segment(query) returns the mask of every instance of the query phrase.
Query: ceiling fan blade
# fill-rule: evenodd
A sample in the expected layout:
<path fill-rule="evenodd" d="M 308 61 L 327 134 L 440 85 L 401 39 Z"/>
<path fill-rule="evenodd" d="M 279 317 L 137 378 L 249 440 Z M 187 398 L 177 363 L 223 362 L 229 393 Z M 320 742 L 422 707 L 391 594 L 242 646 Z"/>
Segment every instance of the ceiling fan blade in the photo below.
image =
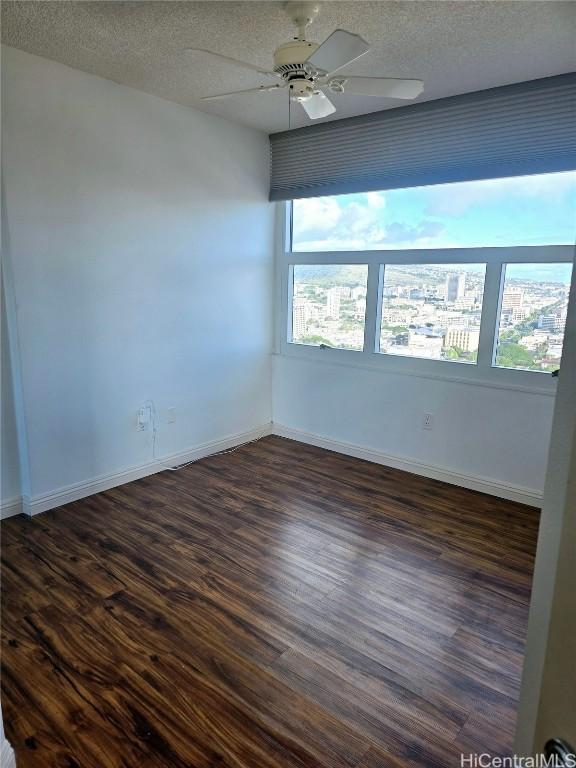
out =
<path fill-rule="evenodd" d="M 271 92 L 285 87 L 285 84 L 276 84 L 269 86 L 261 86 L 254 88 L 237 91 L 201 97 L 201 100 L 215 100 L 222 99 L 234 96 L 255 93 Z"/>
<path fill-rule="evenodd" d="M 340 81 L 342 85 L 345 94 L 360 95 L 401 99 L 414 99 L 422 93 L 424 86 L 423 81 L 415 79 L 401 79 L 372 77 L 353 76 L 345 78 L 343 76 Z"/>
<path fill-rule="evenodd" d="M 370 47 L 366 41 L 358 35 L 339 29 L 331 34 L 312 54 L 306 61 L 317 69 L 329 73 L 333 73 L 366 53 Z"/>
<path fill-rule="evenodd" d="M 235 66 L 260 73 L 259 74 L 271 75 L 275 77 L 280 77 L 277 73 L 265 69 L 248 62 L 246 62 L 202 48 L 188 47 L 184 51 L 195 53 L 202 53 L 210 55 Z"/>
<path fill-rule="evenodd" d="M 323 92 L 318 91 L 308 99 L 300 102 L 310 119 L 318 119 L 334 113 L 336 109 L 332 103 Z"/>

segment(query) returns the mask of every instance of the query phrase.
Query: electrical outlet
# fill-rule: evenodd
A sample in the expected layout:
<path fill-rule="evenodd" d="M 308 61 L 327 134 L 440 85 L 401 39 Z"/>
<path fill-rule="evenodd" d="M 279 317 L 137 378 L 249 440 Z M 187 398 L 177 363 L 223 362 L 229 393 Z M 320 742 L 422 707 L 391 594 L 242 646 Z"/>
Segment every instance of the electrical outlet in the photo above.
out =
<path fill-rule="evenodd" d="M 143 406 L 138 410 L 137 417 L 137 431 L 146 431 L 150 428 L 151 418 L 151 410 L 149 406 Z"/>
<path fill-rule="evenodd" d="M 423 417 L 422 426 L 423 429 L 428 430 L 432 430 L 433 426 L 433 414 L 429 413 L 425 413 Z"/>
<path fill-rule="evenodd" d="M 167 409 L 167 423 L 174 423 L 176 420 L 176 410 L 174 406 L 172 406 Z"/>

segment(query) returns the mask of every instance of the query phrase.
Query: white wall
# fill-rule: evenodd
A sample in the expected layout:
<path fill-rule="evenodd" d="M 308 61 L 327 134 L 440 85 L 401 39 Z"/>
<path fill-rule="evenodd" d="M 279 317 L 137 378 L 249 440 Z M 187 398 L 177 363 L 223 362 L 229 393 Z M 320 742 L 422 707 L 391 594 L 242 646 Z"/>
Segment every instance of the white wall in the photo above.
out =
<path fill-rule="evenodd" d="M 270 369 L 273 250 L 273 208 L 268 202 L 268 141 L 266 135 L 10 48 L 2 48 L 2 113 L 6 222 L 15 291 L 32 500 L 65 487 L 145 463 L 151 460 L 151 434 L 135 431 L 136 409 L 149 397 L 155 401 L 160 418 L 158 454 L 172 454 L 271 422 Z M 176 407 L 177 422 L 167 425 L 167 407 Z"/>
<path fill-rule="evenodd" d="M 6 193 L 5 218 L 14 283 L 32 502 L 61 489 L 151 461 L 151 434 L 135 431 L 136 410 L 148 398 L 155 400 L 159 415 L 158 455 L 172 454 L 268 423 L 272 417 L 270 370 L 272 311 L 273 207 L 267 202 L 268 148 L 265 135 L 10 48 L 3 48 L 3 167 Z M 387 460 L 397 458 L 419 471 L 440 470 L 462 482 L 487 481 L 478 487 L 536 503 L 542 491 L 553 408 L 553 396 L 400 375 L 276 355 L 274 359 L 273 422 L 306 435 L 364 448 Z M 423 412 L 434 413 L 434 429 L 428 433 L 420 427 Z M 177 422 L 167 424 L 167 407 L 176 406 Z"/>
<path fill-rule="evenodd" d="M 18 498 L 21 494 L 18 452 L 10 360 L 9 355 L 7 327 L 4 302 L 2 302 L 0 321 L 1 343 L 1 433 L 0 456 L 1 460 L 0 469 L 0 508 L 3 514 L 8 514 L 19 511 L 19 506 Z"/>
<path fill-rule="evenodd" d="M 543 505 L 538 538 L 522 685 L 519 703 L 515 750 L 519 755 L 540 753 L 548 739 L 561 738 L 573 747 L 576 743 L 576 672 L 574 646 L 576 631 L 575 563 L 576 541 L 576 271 L 574 271 L 565 333 L 561 371 L 559 378 Z"/>
<path fill-rule="evenodd" d="M 274 357 L 273 392 L 274 423 L 288 428 L 385 454 L 383 463 L 395 457 L 405 460 L 417 471 L 426 474 L 429 468 L 443 470 L 461 484 L 537 504 L 543 489 L 554 401 L 552 396 L 443 380 L 385 373 L 375 370 L 279 355 Z M 422 430 L 422 419 L 425 412 L 434 414 L 433 431 Z M 448 480 L 442 473 L 432 471 L 427 474 Z"/>
<path fill-rule="evenodd" d="M 12 747 L 5 737 L 4 729 L 3 725 L 1 707 L 0 708 L 0 765 L 4 768 L 16 768 L 15 756 Z"/>

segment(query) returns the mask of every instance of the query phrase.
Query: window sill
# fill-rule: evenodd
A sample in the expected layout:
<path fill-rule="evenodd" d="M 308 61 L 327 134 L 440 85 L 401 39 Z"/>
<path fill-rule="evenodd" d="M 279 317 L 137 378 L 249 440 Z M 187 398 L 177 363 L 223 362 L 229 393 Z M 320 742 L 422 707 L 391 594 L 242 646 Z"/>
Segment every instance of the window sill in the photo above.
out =
<path fill-rule="evenodd" d="M 380 374 L 395 376 L 419 378 L 494 389 L 502 389 L 543 396 L 555 397 L 558 378 L 538 372 L 498 368 L 490 368 L 488 377 L 475 366 L 464 363 L 454 363 L 450 361 L 417 359 L 418 365 L 411 364 L 411 360 L 402 359 L 399 366 L 397 358 L 376 353 L 368 354 L 358 351 L 331 349 L 321 349 L 313 346 L 294 344 L 286 344 L 286 348 L 280 352 L 273 352 L 272 357 L 292 359 L 297 361 L 371 371 Z M 441 367 L 455 365 L 466 369 L 465 375 L 446 372 Z M 535 376 L 540 380 L 538 385 L 526 380 L 526 376 L 530 378 Z"/>

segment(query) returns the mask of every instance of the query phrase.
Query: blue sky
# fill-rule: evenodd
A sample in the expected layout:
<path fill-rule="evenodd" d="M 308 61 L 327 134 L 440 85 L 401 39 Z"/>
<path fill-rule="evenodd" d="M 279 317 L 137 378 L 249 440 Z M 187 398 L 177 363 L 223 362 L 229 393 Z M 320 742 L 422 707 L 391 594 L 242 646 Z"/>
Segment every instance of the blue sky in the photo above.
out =
<path fill-rule="evenodd" d="M 541 282 L 556 282 L 563 283 L 568 285 L 571 281 L 572 269 L 572 263 L 556 264 L 545 263 L 541 264 L 508 264 L 506 267 L 506 279 L 510 279 L 527 280 Z"/>
<path fill-rule="evenodd" d="M 297 251 L 438 248 L 520 245 L 573 244 L 576 239 L 576 172 L 562 173 L 489 180 L 301 200 L 294 201 L 293 224 L 293 249 Z"/>

